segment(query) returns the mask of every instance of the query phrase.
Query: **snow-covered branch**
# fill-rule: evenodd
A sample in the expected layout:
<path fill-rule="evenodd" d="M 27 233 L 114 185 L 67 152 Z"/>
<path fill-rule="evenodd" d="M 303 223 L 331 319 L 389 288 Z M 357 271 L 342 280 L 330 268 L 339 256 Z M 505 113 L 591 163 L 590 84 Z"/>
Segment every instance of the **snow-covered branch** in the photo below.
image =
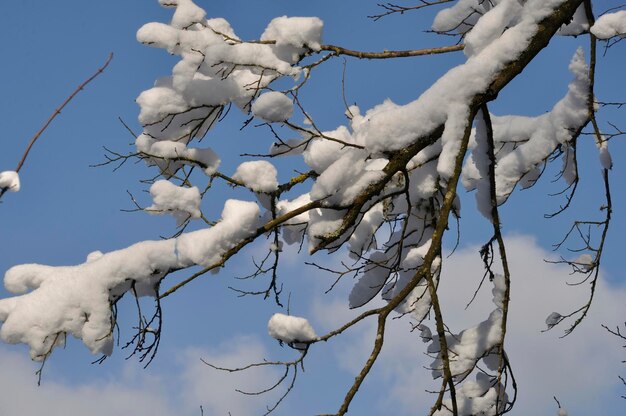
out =
<path fill-rule="evenodd" d="M 225 268 L 245 248 L 269 239 L 267 254 L 249 277 L 272 275 L 266 290 L 236 289 L 240 295 L 274 296 L 277 306 L 282 306 L 279 266 L 284 245 L 307 244 L 309 253 L 338 252 L 350 258 L 340 271 L 318 265 L 319 270 L 334 273 L 339 281 L 348 275 L 355 277 L 347 307 L 364 309 L 357 317 L 319 336 L 305 318 L 277 312 L 268 322 L 269 336 L 299 351 L 297 360 L 264 362 L 231 369 L 208 364 L 223 371 L 241 371 L 264 365 L 285 367 L 285 374 L 268 392 L 288 380 L 286 392 L 268 411 L 272 412 L 294 385 L 308 350 L 339 337 L 364 320 L 376 318 L 376 334 L 368 357 L 348 389 L 336 415 L 344 415 L 384 349 L 389 317 L 409 315 L 433 358 L 432 375 L 442 381 L 430 415 L 500 415 L 512 409 L 517 389 L 505 348 L 512 275 L 501 230 L 500 205 L 507 203 L 515 189 L 535 185 L 546 165 L 562 155 L 561 177 L 574 191 L 579 177 L 576 145 L 588 123 L 592 125 L 604 173 L 606 200 L 604 221 L 578 221 L 567 236 L 580 234 L 590 255 L 566 262 L 593 281 L 589 302 L 570 315 L 550 315 L 549 326 L 574 316 L 573 329 L 585 316 L 591 304 L 611 213 L 608 173 L 612 165 L 606 138 L 597 123 L 595 90 L 595 38 L 622 36 L 623 12 L 608 14 L 594 22 L 590 4 L 581 0 L 458 0 L 435 15 L 433 32 L 457 36 L 464 42 L 450 47 L 378 52 L 357 51 L 322 42 L 323 21 L 315 17 L 280 17 L 272 20 L 256 41 L 243 41 L 224 18 L 211 18 L 190 0 L 160 1 L 174 11 L 171 23 L 147 23 L 137 33 L 138 41 L 180 57 L 171 74 L 137 97 L 143 131 L 135 138 L 135 148 L 129 153 L 108 151 L 106 165 L 135 159 L 157 168 L 148 189 L 152 202 L 141 205 L 132 197 L 138 211 L 175 216 L 179 230 L 173 238 L 143 242 L 109 253 L 93 252 L 82 265 L 60 267 L 25 264 L 5 272 L 5 287 L 17 296 L 0 300 L 0 337 L 6 342 L 28 344 L 32 359 L 43 360 L 71 333 L 95 353 L 112 354 L 116 302 L 126 294 L 164 299 L 208 272 Z M 347 108 L 348 124 L 325 130 L 315 123 L 299 98 L 316 68 L 338 55 L 362 59 L 386 59 L 462 51 L 467 60 L 451 69 L 414 100 L 402 106 L 387 100 L 363 112 L 356 104 Z M 437 288 L 444 274 L 444 239 L 451 219 L 460 217 L 459 182 L 476 194 L 477 208 L 491 223 L 493 234 L 481 252 L 496 307 L 483 321 L 455 333 L 449 326 Z M 592 42 L 589 63 L 580 47 L 568 64 L 573 78 L 560 101 L 546 104 L 553 109 L 536 117 L 490 114 L 488 106 L 557 35 L 586 35 Z M 244 127 L 257 119 L 276 140 L 266 155 L 219 155 L 213 148 L 197 145 L 233 106 L 247 117 Z M 144 341 L 151 325 L 140 317 L 139 333 L 132 341 L 143 358 L 156 352 L 157 344 Z M 373 19 L 453 2 L 423 1 L 416 6 L 381 5 L 385 11 Z M 208 198 L 224 202 L 220 219 L 207 218 L 201 207 Z M 296 159 L 307 168 L 287 176 L 277 157 Z M 600 242 L 594 243 L 580 231 L 580 226 L 593 224 L 602 228 Z M 0 189 L 20 188 L 15 174 L 0 173 Z M 183 270 L 190 275 L 161 292 L 169 273 Z M 238 189 L 235 197 L 215 193 L 214 180 Z M 201 219 L 198 231 L 186 231 L 188 223 Z M 380 294 L 384 306 L 372 307 L 370 302 Z M 156 319 L 166 312 L 157 301 Z M 283 139 L 279 133 L 286 130 L 296 138 Z M 573 192 L 560 212 L 569 207 Z M 434 320 L 434 332 L 425 322 Z"/>

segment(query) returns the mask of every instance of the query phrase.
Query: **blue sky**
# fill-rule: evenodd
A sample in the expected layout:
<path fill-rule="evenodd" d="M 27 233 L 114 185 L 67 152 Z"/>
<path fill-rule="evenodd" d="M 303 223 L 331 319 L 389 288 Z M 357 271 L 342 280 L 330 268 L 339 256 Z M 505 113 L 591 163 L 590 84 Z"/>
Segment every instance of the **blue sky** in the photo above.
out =
<path fill-rule="evenodd" d="M 58 104 L 112 52 L 116 55 L 109 69 L 73 101 L 35 146 L 21 174 L 23 190 L 3 197 L 0 207 L 0 272 L 21 263 L 78 264 L 93 250 L 109 251 L 173 232 L 173 219 L 119 211 L 133 207 L 125 190 L 141 196 L 144 188 L 138 181 L 153 174 L 142 164 L 128 164 L 113 173 L 109 167 L 89 168 L 103 160 L 103 146 L 124 152 L 133 139 L 118 121 L 119 116 L 138 132 L 136 96 L 157 78 L 169 74 L 175 58 L 135 42 L 135 30 L 149 21 L 168 21 L 171 13 L 153 1 L 122 1 L 92 2 L 61 0 L 53 2 L 22 1 L 6 4 L 0 20 L 4 40 L 5 64 L 0 67 L 0 118 L 2 125 L 0 170 L 13 169 L 29 139 Z M 242 382 L 267 386 L 276 374 L 261 372 L 230 382 L 199 363 L 200 356 L 221 365 L 242 365 L 254 357 L 286 358 L 293 355 L 266 336 L 266 320 L 278 309 L 273 303 L 251 298 L 240 299 L 227 288 L 233 277 L 249 273 L 255 248 L 240 254 L 232 268 L 197 281 L 165 302 L 164 338 L 159 355 L 147 370 L 119 349 L 103 365 L 90 365 L 94 358 L 77 340 L 69 340 L 67 349 L 55 352 L 45 369 L 43 387 L 36 389 L 35 364 L 28 363 L 26 350 L 20 346 L 0 346 L 0 392 L 2 414 L 36 415 L 45 407 L 53 416 L 58 409 L 76 409 L 75 414 L 119 413 L 133 409 L 135 414 L 198 414 L 202 404 L 206 414 L 258 414 L 272 397 L 243 398 L 229 393 Z M 579 332 L 561 341 L 556 332 L 541 334 L 543 309 L 557 305 L 573 305 L 584 296 L 584 288 L 566 288 L 567 270 L 542 263 L 572 220 L 599 216 L 600 171 L 593 143 L 581 143 L 581 189 L 572 211 L 555 220 L 544 220 L 543 214 L 557 208 L 560 200 L 547 194 L 560 191 L 562 184 L 549 182 L 556 170 L 548 171 L 538 187 L 514 194 L 503 213 L 504 230 L 511 240 L 518 266 L 520 331 L 514 338 L 520 372 L 543 365 L 546 373 L 525 376 L 517 414 L 556 414 L 552 395 L 557 395 L 572 414 L 588 414 L 585 405 L 607 415 L 622 414 L 619 383 L 621 344 L 598 328 L 601 322 L 613 326 L 623 322 L 626 287 L 622 264 L 624 217 L 624 144 L 617 139 L 610 144 L 616 167 L 612 170 L 614 219 L 604 259 L 602 295 L 593 314 Z M 405 49 L 445 45 L 451 40 L 424 33 L 433 17 L 429 12 L 392 16 L 374 23 L 365 17 L 378 11 L 375 1 L 197 1 L 213 17 L 226 17 L 241 38 L 256 39 L 273 17 L 282 15 L 319 16 L 325 21 L 324 42 L 362 50 Z M 416 414 L 433 399 L 422 391 L 430 386 L 420 339 L 406 332 L 407 324 L 395 323 L 387 353 L 351 409 L 354 414 Z M 370 340 L 371 328 L 366 323 L 351 336 L 313 350 L 307 368 L 278 415 L 335 411 Z M 460 54 L 386 62 L 346 62 L 346 97 L 364 110 L 388 98 L 403 104 L 415 98 L 450 67 L 462 61 Z M 490 110 L 497 114 L 541 115 L 563 96 L 571 76 L 566 68 L 577 46 L 588 47 L 583 39 L 556 39 L 500 97 Z M 333 278 L 301 265 L 301 255 L 290 252 L 282 272 L 292 296 L 292 314 L 309 316 L 320 333 L 347 317 L 346 284 L 327 296 L 322 295 Z M 315 84 L 303 98 L 319 125 L 330 130 L 345 122 L 341 95 L 342 59 L 335 59 L 314 73 Z M 266 149 L 273 138 L 266 129 L 250 127 L 238 130 L 246 116 L 235 111 L 211 134 L 211 144 L 223 154 Z M 473 210 L 473 195 L 464 195 L 461 228 L 461 248 L 451 261 L 450 272 L 475 267 L 476 247 L 489 237 L 489 224 Z M 624 100 L 626 87 L 621 80 L 626 58 L 620 43 L 599 59 L 598 96 L 606 101 Z M 123 345 L 136 318 L 128 300 L 121 308 Z M 465 281 L 449 289 L 451 306 L 462 288 L 470 292 L 473 283 Z M 624 120 L 624 109 L 608 111 L 602 122 Z M 455 320 L 459 325 L 485 315 L 474 309 Z M 209 212 L 219 212 L 221 201 L 212 201 Z"/>

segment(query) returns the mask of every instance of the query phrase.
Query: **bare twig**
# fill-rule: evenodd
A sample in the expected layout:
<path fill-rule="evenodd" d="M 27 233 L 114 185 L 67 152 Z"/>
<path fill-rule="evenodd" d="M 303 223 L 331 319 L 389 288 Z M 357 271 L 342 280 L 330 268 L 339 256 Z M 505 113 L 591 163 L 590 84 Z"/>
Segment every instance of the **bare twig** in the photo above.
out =
<path fill-rule="evenodd" d="M 30 151 L 35 143 L 41 135 L 61 112 L 70 101 L 92 81 L 102 73 L 107 68 L 113 57 L 113 53 L 110 53 L 104 64 L 99 68 L 87 79 L 78 86 L 63 102 L 52 114 L 40 129 L 35 134 L 30 140 L 26 148 L 26 149 L 16 167 L 15 172 L 19 172 L 23 166 Z M 0 198 L 7 191 L 7 187 L 0 190 Z"/>
<path fill-rule="evenodd" d="M 452 52 L 460 51 L 464 49 L 463 43 L 458 45 L 454 45 L 442 47 L 431 48 L 412 50 L 408 50 L 390 51 L 386 50 L 382 52 L 370 52 L 356 51 L 333 45 L 322 45 L 320 50 L 330 51 L 337 55 L 344 55 L 354 57 L 360 59 L 382 59 L 399 58 L 421 56 L 427 55 L 442 54 Z"/>
<path fill-rule="evenodd" d="M 444 0 L 432 1 L 420 0 L 421 4 L 414 6 L 402 6 L 392 3 L 380 3 L 377 5 L 385 10 L 383 13 L 367 16 L 372 20 L 376 21 L 386 16 L 397 13 L 402 15 L 406 12 L 414 10 L 418 10 L 427 7 L 451 2 L 452 0 Z"/>

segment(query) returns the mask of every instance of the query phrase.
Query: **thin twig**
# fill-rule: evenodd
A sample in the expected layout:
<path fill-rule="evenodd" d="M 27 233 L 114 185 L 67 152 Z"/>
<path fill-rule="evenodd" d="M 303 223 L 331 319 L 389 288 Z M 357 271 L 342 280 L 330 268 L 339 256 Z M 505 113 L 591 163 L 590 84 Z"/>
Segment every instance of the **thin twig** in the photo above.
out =
<path fill-rule="evenodd" d="M 47 128 L 56 117 L 73 98 L 88 84 L 103 72 L 107 68 L 113 57 L 113 53 L 110 53 L 105 63 L 92 75 L 75 89 L 54 112 L 40 129 L 31 139 L 21 159 L 17 165 L 15 171 L 19 172 L 23 165 L 30 151 L 34 144 L 40 136 Z"/>
<path fill-rule="evenodd" d="M 390 51 L 386 50 L 382 52 L 370 52 L 356 51 L 333 45 L 322 45 L 320 50 L 330 51 L 338 55 L 344 55 L 362 59 L 385 59 L 411 57 L 446 53 L 464 50 L 464 44 L 460 44 L 458 45 L 454 45 L 442 47 L 431 48 L 412 50 L 408 50 Z"/>
<path fill-rule="evenodd" d="M 23 166 L 30 151 L 35 143 L 41 135 L 48 127 L 57 116 L 72 99 L 88 84 L 98 76 L 106 69 L 113 57 L 113 53 L 110 53 L 105 63 L 92 75 L 77 87 L 52 114 L 40 129 L 35 134 L 31 139 L 26 149 L 16 167 L 15 172 L 19 172 Z M 5 187 L 6 188 L 0 188 L 0 198 L 6 193 L 9 188 Z"/>

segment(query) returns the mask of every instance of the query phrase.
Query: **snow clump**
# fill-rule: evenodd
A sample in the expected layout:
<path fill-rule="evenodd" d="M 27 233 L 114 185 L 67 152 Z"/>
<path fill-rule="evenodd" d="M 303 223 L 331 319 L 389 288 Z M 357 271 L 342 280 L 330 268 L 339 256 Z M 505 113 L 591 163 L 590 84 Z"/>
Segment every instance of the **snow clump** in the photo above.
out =
<path fill-rule="evenodd" d="M 252 105 L 252 111 L 254 115 L 268 122 L 282 122 L 288 120 L 293 114 L 293 102 L 286 96 L 279 92 L 273 91 L 262 94 Z"/>
<path fill-rule="evenodd" d="M 279 313 L 275 313 L 268 322 L 268 331 L 270 336 L 282 342 L 290 343 L 305 342 L 314 340 L 317 336 L 307 319 L 299 317 L 286 315 Z"/>
<path fill-rule="evenodd" d="M 301 48 L 305 46 L 317 51 L 320 49 L 321 35 L 323 27 L 323 23 L 318 17 L 293 17 L 281 16 L 283 17 L 274 18 L 267 27 L 261 37 L 261 40 L 275 40 L 277 45 L 289 45 Z"/>
<path fill-rule="evenodd" d="M 181 29 L 185 29 L 191 26 L 195 23 L 202 23 L 206 18 L 206 12 L 190 0 L 182 0 L 168 1 L 164 2 L 160 0 L 161 5 L 166 6 L 176 5 L 176 10 L 171 22 L 171 26 Z"/>
<path fill-rule="evenodd" d="M 201 213 L 200 209 L 201 199 L 200 190 L 196 187 L 186 188 L 177 186 L 166 180 L 160 180 L 151 185 L 150 192 L 154 202 L 152 206 L 145 209 L 148 213 L 157 215 L 171 213 L 176 219 L 179 226 L 188 219 L 192 218 L 196 219 L 201 217 Z"/>
<path fill-rule="evenodd" d="M 240 181 L 247 187 L 257 192 L 272 192 L 278 189 L 277 172 L 276 168 L 269 162 L 265 161 L 249 161 L 239 165 L 233 177 L 233 179 Z"/>
<path fill-rule="evenodd" d="M 20 190 L 20 181 L 18 173 L 14 171 L 4 171 L 0 173 L 0 189 L 8 188 L 7 190 L 12 192 L 16 192 Z"/>
<path fill-rule="evenodd" d="M 590 30 L 598 39 L 608 39 L 615 36 L 622 36 L 626 35 L 626 10 L 622 10 L 617 12 L 605 14 L 599 17 Z"/>

